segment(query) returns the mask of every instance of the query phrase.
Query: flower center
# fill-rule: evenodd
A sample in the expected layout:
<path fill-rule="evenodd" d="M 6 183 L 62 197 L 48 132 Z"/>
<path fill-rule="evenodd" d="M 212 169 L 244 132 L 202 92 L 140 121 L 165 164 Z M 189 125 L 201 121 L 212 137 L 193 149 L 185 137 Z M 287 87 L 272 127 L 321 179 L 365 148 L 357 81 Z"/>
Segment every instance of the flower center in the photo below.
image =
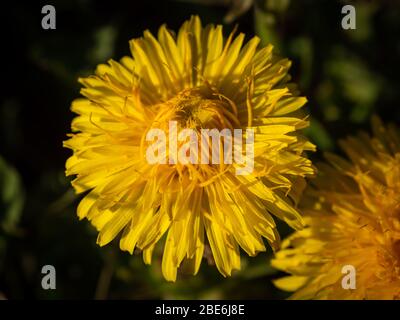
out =
<path fill-rule="evenodd" d="M 240 128 L 240 121 L 238 120 L 237 109 L 235 103 L 223 95 L 208 87 L 197 87 L 183 90 L 174 97 L 160 105 L 158 115 L 162 114 L 170 116 L 168 120 L 177 121 L 180 128 L 186 128 L 199 129 L 203 128 L 210 129 L 229 129 Z"/>
<path fill-rule="evenodd" d="M 152 106 L 153 120 L 148 130 L 143 134 L 141 144 L 141 155 L 146 156 L 146 160 L 151 164 L 167 165 L 174 168 L 179 176 L 187 174 L 190 179 L 198 181 L 201 186 L 205 186 L 215 177 L 231 168 L 233 162 L 239 166 L 234 169 L 243 175 L 242 171 L 253 171 L 253 135 L 250 129 L 246 128 L 244 133 L 238 117 L 238 110 L 236 104 L 227 97 L 208 86 L 202 86 L 183 90 L 170 99 Z"/>

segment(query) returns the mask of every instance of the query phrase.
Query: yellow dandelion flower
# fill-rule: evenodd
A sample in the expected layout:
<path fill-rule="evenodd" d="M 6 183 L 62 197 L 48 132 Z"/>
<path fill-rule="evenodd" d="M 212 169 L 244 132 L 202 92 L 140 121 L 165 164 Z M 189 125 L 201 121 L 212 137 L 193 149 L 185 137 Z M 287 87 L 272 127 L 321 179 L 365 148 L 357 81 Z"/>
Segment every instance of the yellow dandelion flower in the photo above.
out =
<path fill-rule="evenodd" d="M 165 236 L 162 271 L 166 280 L 175 281 L 178 267 L 184 263 L 187 269 L 196 275 L 201 262 L 205 245 L 209 245 L 218 269 L 224 276 L 231 275 L 232 270 L 240 268 L 239 247 L 252 256 L 265 249 L 263 237 L 276 249 L 279 243 L 279 236 L 271 213 L 295 228 L 303 227 L 303 220 L 294 206 L 304 186 L 304 176 L 313 173 L 312 165 L 303 152 L 315 148 L 297 131 L 309 125 L 300 108 L 306 103 L 305 97 L 299 97 L 287 73 L 291 63 L 272 54 L 272 45 L 259 49 L 259 38 L 255 37 L 244 45 L 245 35 L 232 33 L 224 40 L 221 24 L 202 27 L 199 17 L 193 17 L 183 24 L 176 36 L 163 25 L 156 38 L 147 30 L 143 37 L 129 41 L 132 57 L 125 57 L 119 62 L 111 60 L 107 65 L 99 65 L 94 76 L 78 80 L 84 87 L 81 91 L 84 98 L 73 101 L 71 110 L 79 115 L 73 121 L 71 138 L 63 144 L 74 151 L 66 164 L 66 175 L 78 175 L 72 184 L 77 193 L 89 191 L 79 204 L 77 211 L 79 218 L 87 218 L 99 231 L 97 243 L 103 247 L 121 233 L 120 248 L 132 253 L 136 247 L 143 252 L 144 263 L 150 264 L 154 247 Z M 219 163 L 173 162 L 150 163 L 146 155 L 152 143 L 147 138 L 151 129 L 164 130 L 169 137 L 172 122 L 177 130 L 191 129 L 195 136 L 199 136 L 202 129 L 252 129 L 254 134 L 253 154 L 254 168 L 250 174 L 236 174 L 242 164 L 225 162 L 225 153 L 220 155 Z M 171 156 L 170 147 L 159 150 L 158 156 Z M 193 152 L 191 144 L 184 154 Z"/>
<path fill-rule="evenodd" d="M 304 229 L 296 232 L 283 241 L 282 250 L 276 253 L 276 257 L 272 262 L 273 266 L 292 275 L 277 279 L 275 284 L 283 290 L 295 291 L 291 298 L 296 299 L 400 299 L 400 134 L 397 128 L 393 126 L 385 127 L 376 116 L 372 121 L 374 137 L 363 132 L 356 137 L 350 137 L 340 143 L 350 161 L 331 154 L 326 155 L 329 164 L 323 164 L 319 167 L 320 173 L 305 192 L 305 197 L 300 204 L 304 209 L 305 219 L 308 226 Z"/>

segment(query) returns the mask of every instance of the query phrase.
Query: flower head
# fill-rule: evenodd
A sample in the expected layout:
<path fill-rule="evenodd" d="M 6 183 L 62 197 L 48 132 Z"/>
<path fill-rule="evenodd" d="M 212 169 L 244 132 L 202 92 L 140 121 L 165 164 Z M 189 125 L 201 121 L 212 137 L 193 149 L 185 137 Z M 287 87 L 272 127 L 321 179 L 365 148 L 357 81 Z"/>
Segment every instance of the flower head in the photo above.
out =
<path fill-rule="evenodd" d="M 298 299 L 400 299 L 400 133 L 394 126 L 384 127 L 379 118 L 373 118 L 374 137 L 362 132 L 358 137 L 351 137 L 341 142 L 341 146 L 351 161 L 331 154 L 327 155 L 329 164 L 321 164 L 319 176 L 306 191 L 304 201 L 300 204 L 304 209 L 307 228 L 296 232 L 283 242 L 281 251 L 277 252 L 276 257 L 272 262 L 273 266 L 292 275 L 276 280 L 275 284 L 282 289 L 295 292 L 291 298 Z M 355 277 L 353 287 L 346 286 L 352 281 L 344 277 L 350 275 L 349 265 Z"/>
<path fill-rule="evenodd" d="M 66 175 L 78 175 L 72 183 L 77 193 L 89 191 L 78 206 L 78 218 L 87 218 L 99 231 L 97 243 L 101 246 L 111 242 L 121 231 L 120 248 L 132 253 L 135 248 L 142 250 L 145 263 L 150 264 L 154 246 L 165 236 L 162 270 L 166 280 L 175 281 L 178 267 L 185 262 L 194 274 L 199 270 L 205 245 L 209 245 L 218 269 L 225 277 L 240 266 L 239 246 L 251 256 L 265 249 L 263 237 L 276 249 L 279 244 L 279 237 L 272 215 L 279 217 L 295 229 L 303 226 L 302 218 L 294 206 L 304 186 L 304 176 L 313 173 L 312 165 L 303 152 L 315 148 L 297 131 L 309 125 L 300 109 L 307 100 L 298 96 L 294 85 L 289 82 L 288 70 L 291 62 L 273 55 L 271 45 L 260 49 L 257 36 L 244 44 L 245 34 L 233 35 L 224 40 L 221 25 L 202 27 L 199 17 L 193 17 L 183 24 L 176 36 L 164 25 L 159 30 L 157 39 L 147 30 L 142 38 L 130 40 L 132 57 L 124 57 L 119 63 L 112 60 L 106 65 L 99 65 L 94 76 L 79 80 L 84 87 L 81 92 L 85 98 L 73 101 L 71 109 L 79 115 L 73 121 L 71 138 L 63 144 L 74 151 L 66 164 Z M 254 139 L 252 156 L 255 168 L 248 174 L 236 174 L 243 164 L 226 161 L 227 154 L 219 153 L 219 163 L 184 162 L 175 161 L 176 154 L 170 147 L 151 149 L 155 143 L 147 138 L 153 128 L 169 137 L 172 131 L 180 132 L 187 129 L 198 138 L 201 130 L 253 129 Z M 190 155 L 189 161 L 198 159 L 199 148 L 189 143 L 182 156 Z M 149 150 L 157 158 L 174 160 L 155 162 L 148 159 Z M 183 148 L 187 142 L 175 140 L 176 147 Z M 239 140 L 245 140 L 246 132 Z"/>

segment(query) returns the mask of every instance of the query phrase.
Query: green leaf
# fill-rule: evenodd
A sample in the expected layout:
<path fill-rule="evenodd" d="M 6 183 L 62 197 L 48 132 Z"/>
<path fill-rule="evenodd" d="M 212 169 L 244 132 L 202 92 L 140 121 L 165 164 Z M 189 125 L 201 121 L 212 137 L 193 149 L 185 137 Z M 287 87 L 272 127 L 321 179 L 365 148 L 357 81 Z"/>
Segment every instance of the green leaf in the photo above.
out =
<path fill-rule="evenodd" d="M 20 219 L 24 203 L 25 196 L 20 176 L 16 169 L 8 164 L 6 162 L 1 156 L 0 159 L 0 206 L 1 210 L 0 217 L 0 223 L 3 228 L 6 232 L 12 232 L 15 230 Z"/>
<path fill-rule="evenodd" d="M 264 4 L 258 4 L 256 1 L 254 13 L 255 23 L 254 21 L 255 27 L 255 33 L 260 37 L 262 45 L 272 44 L 277 52 L 279 52 L 281 47 L 280 37 L 277 32 L 277 15 L 269 11 L 265 11 Z"/>
<path fill-rule="evenodd" d="M 94 36 L 95 43 L 92 49 L 89 54 L 90 56 L 90 60 L 96 63 L 102 62 L 110 59 L 113 55 L 117 33 L 117 29 L 110 25 L 106 25 L 97 30 Z"/>
<path fill-rule="evenodd" d="M 313 117 L 310 122 L 310 126 L 306 129 L 304 130 L 306 134 L 307 135 L 311 138 L 313 142 L 317 145 L 318 149 L 325 150 L 330 150 L 332 149 L 334 145 L 333 140 L 331 136 L 324 126 L 317 119 Z"/>

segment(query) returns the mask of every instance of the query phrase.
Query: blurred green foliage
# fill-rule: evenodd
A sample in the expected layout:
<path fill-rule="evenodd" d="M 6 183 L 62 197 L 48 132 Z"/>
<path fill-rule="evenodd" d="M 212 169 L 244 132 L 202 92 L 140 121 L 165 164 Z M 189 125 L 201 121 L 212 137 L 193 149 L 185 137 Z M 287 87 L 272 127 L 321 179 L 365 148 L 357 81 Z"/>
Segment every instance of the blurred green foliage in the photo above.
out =
<path fill-rule="evenodd" d="M 100 249 L 96 244 L 96 232 L 87 221 L 78 221 L 75 212 L 79 199 L 72 190 L 68 179 L 64 175 L 64 163 L 70 153 L 61 147 L 73 116 L 69 109 L 70 102 L 79 95 L 78 77 L 91 74 L 97 64 L 112 58 L 117 59 L 129 53 L 128 39 L 139 36 L 146 28 L 154 32 L 163 22 L 176 31 L 182 22 L 192 14 L 198 14 L 205 24 L 236 20 L 226 25 L 227 33 L 238 22 L 240 31 L 250 36 L 258 34 L 264 43 L 273 43 L 280 54 L 293 60 L 292 77 L 309 101 L 307 108 L 311 114 L 311 125 L 307 133 L 320 149 L 312 158 L 319 159 L 323 150 L 337 150 L 336 140 L 361 129 L 368 129 L 370 115 L 375 112 L 385 120 L 400 123 L 400 110 L 397 105 L 400 95 L 397 67 L 400 50 L 400 6 L 396 1 L 351 1 L 357 12 L 357 30 L 345 30 L 341 28 L 341 7 L 348 2 L 329 0 L 257 0 L 243 6 L 226 1 L 189 0 L 181 1 L 122 1 L 102 2 L 91 0 L 60 1 L 52 1 L 57 11 L 57 30 L 42 30 L 40 26 L 42 2 L 15 2 L 3 11 L 7 12 L 2 29 L 6 33 L 3 42 L 7 44 L 2 77 L 4 81 L 0 102 L 0 295 L 9 298 L 75 299 L 80 298 L 119 298 L 134 299 L 160 298 L 183 299 L 193 298 L 280 299 L 288 295 L 274 288 L 270 281 L 281 274 L 269 267 L 270 251 L 251 258 L 243 255 L 242 270 L 226 280 L 205 259 L 198 276 L 181 275 L 175 284 L 164 282 L 160 270 L 161 246 L 156 253 L 152 267 L 145 266 L 139 253 L 129 254 L 119 251 L 117 242 Z M 46 291 L 40 287 L 41 266 L 51 264 L 57 268 L 57 289 Z M 284 236 L 290 232 L 288 227 L 280 223 L 279 227 Z"/>

